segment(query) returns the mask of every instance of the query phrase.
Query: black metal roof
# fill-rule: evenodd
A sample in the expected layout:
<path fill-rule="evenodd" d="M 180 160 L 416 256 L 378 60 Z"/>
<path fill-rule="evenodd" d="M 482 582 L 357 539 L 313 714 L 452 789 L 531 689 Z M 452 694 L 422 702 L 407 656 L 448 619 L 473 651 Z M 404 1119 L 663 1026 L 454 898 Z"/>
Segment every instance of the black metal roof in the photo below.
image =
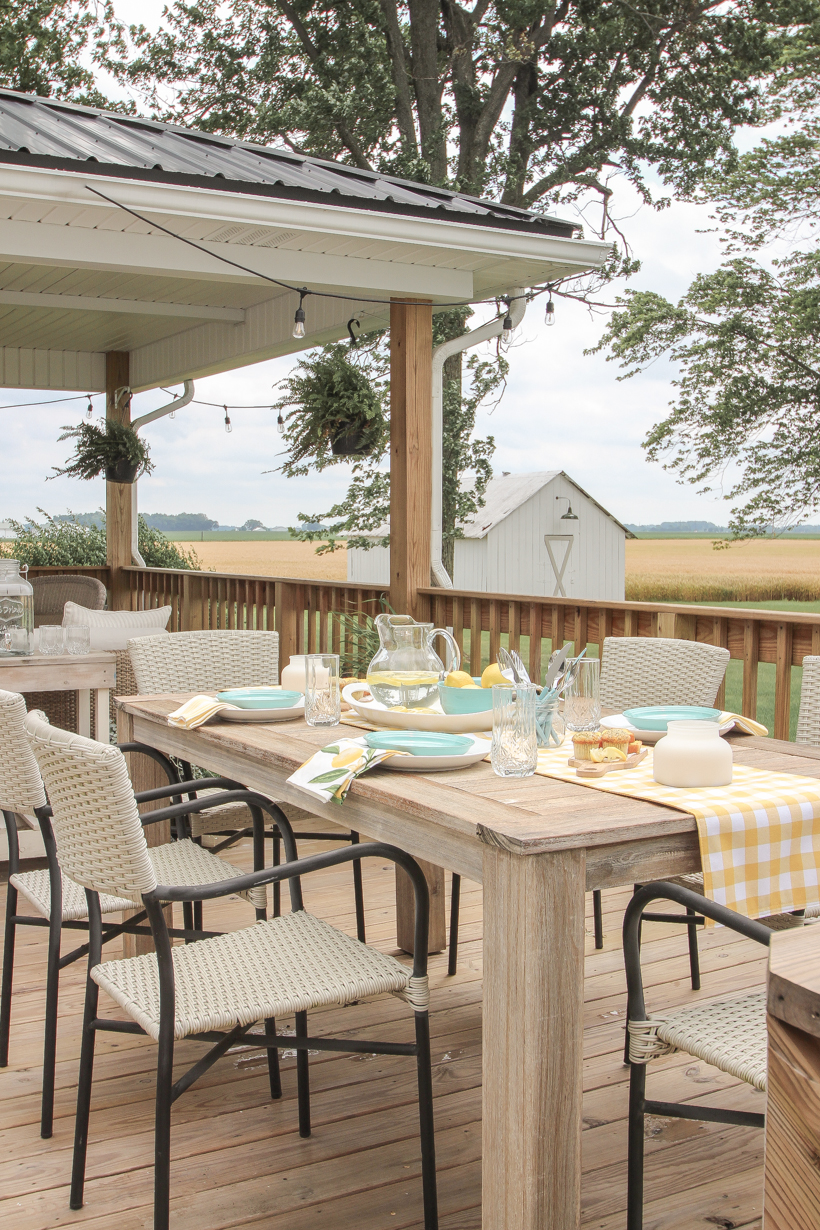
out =
<path fill-rule="evenodd" d="M 455 221 L 566 238 L 576 236 L 581 228 L 575 223 L 418 183 L 333 162 L 159 122 L 0 88 L 0 164 L 27 165 L 77 172 L 93 164 L 93 173 L 322 203 L 350 208 L 423 216 L 435 215 Z"/>

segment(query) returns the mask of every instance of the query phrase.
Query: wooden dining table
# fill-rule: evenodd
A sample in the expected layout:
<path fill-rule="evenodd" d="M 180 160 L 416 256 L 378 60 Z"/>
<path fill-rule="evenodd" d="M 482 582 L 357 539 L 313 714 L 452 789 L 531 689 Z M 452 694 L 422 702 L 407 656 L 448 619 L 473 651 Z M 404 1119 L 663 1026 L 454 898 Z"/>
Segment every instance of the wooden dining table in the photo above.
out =
<path fill-rule="evenodd" d="M 355 781 L 342 805 L 321 803 L 286 781 L 295 769 L 332 738 L 357 735 L 355 728 L 312 729 L 302 720 L 263 725 L 216 722 L 189 732 L 169 725 L 166 718 L 187 696 L 140 697 L 118 700 L 120 739 L 134 739 L 233 779 L 276 800 L 290 802 L 377 839 L 390 842 L 426 862 L 445 867 L 483 885 L 482 1230 L 577 1230 L 580 1224 L 585 913 L 584 892 L 701 870 L 696 821 L 686 812 L 539 775 L 523 779 L 499 778 L 486 761 L 460 771 L 409 774 L 378 768 Z M 738 736 L 731 739 L 736 763 L 820 778 L 820 751 L 770 739 Z"/>

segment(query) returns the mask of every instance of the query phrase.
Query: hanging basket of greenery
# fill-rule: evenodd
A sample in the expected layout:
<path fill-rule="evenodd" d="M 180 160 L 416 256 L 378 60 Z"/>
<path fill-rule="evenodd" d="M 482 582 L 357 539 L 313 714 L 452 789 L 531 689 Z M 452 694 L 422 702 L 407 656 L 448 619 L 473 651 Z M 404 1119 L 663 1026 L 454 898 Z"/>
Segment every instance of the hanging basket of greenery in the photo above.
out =
<path fill-rule="evenodd" d="M 363 456 L 381 448 L 386 425 L 382 404 L 384 389 L 380 384 L 371 382 L 364 370 L 349 360 L 347 346 L 335 344 L 302 358 L 299 369 L 282 384 L 283 393 L 273 408 L 280 410 L 293 407 L 285 418 L 285 431 L 290 454 L 290 463 L 301 464 L 308 458 L 319 463 L 330 457 Z"/>
<path fill-rule="evenodd" d="M 55 472 L 50 478 L 62 475 L 90 480 L 104 473 L 108 482 L 131 484 L 141 475 L 150 473 L 154 468 L 150 458 L 148 445 L 140 439 L 134 430 L 128 426 L 106 419 L 104 428 L 85 421 L 76 426 L 64 426 L 59 440 L 73 439 L 76 443 L 74 453 L 63 468 L 53 467 Z"/>

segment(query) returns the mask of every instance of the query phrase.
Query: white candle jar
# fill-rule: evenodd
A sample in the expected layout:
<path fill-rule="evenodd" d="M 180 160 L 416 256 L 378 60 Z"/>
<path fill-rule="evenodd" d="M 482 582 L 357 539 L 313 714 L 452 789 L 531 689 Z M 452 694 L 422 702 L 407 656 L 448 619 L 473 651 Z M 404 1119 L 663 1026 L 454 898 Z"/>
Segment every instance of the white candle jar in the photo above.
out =
<path fill-rule="evenodd" d="M 669 722 L 666 735 L 655 744 L 653 766 L 654 780 L 663 785 L 681 788 L 715 787 L 732 784 L 733 762 L 731 747 L 721 736 L 718 723 L 710 721 L 679 720 Z"/>
<path fill-rule="evenodd" d="M 282 687 L 287 690 L 297 691 L 302 693 L 306 692 L 306 655 L 292 655 L 287 666 L 282 669 L 280 676 L 280 682 Z"/>

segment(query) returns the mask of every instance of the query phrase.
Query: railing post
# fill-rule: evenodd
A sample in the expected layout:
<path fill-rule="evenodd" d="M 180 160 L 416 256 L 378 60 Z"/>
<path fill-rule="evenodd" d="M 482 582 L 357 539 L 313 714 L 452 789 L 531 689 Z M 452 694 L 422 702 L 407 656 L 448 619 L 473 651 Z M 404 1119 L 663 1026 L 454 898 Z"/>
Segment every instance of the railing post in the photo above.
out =
<path fill-rule="evenodd" d="M 752 619 L 746 619 L 744 623 L 743 682 L 741 711 L 743 715 L 756 718 L 757 711 L 758 668 L 759 656 L 759 625 L 757 621 Z"/>
<path fill-rule="evenodd" d="M 790 732 L 791 678 L 793 635 L 793 624 L 784 622 L 777 625 L 776 658 L 775 704 L 774 738 L 788 740 Z"/>
<path fill-rule="evenodd" d="M 299 596 L 301 586 L 277 580 L 275 584 L 275 623 L 279 638 L 279 655 L 280 671 L 289 661 L 290 657 L 299 653 L 299 622 L 303 616 Z"/>

